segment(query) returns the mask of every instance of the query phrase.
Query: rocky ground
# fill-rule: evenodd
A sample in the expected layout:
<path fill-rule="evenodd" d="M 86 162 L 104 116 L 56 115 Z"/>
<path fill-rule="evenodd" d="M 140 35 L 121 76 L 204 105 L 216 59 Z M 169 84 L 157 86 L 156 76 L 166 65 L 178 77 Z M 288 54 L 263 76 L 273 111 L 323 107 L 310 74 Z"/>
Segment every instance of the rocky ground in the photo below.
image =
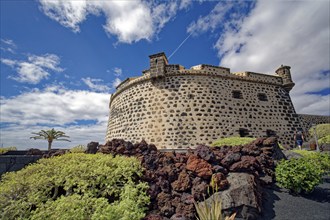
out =
<path fill-rule="evenodd" d="M 158 220 L 162 219 L 179 220 L 188 220 L 197 218 L 193 202 L 194 201 L 200 202 L 208 198 L 216 191 L 211 199 L 221 200 L 223 208 L 228 215 L 235 211 L 238 217 L 246 219 L 256 219 L 260 214 L 262 210 L 262 187 L 274 184 L 274 176 L 275 160 L 280 159 L 284 157 L 278 146 L 275 138 L 260 138 L 255 141 L 247 145 L 230 147 L 225 146 L 212 148 L 204 145 L 199 145 L 196 149 L 190 150 L 186 153 L 164 152 L 159 152 L 156 147 L 143 141 L 137 144 L 115 139 L 103 145 L 98 145 L 98 143 L 89 143 L 87 153 L 94 153 L 98 152 L 134 156 L 140 159 L 145 170 L 142 180 L 148 182 L 150 187 L 148 192 L 151 198 L 151 202 L 146 220 Z"/>
<path fill-rule="evenodd" d="M 140 159 L 145 170 L 144 175 L 141 179 L 148 182 L 150 187 L 149 192 L 151 203 L 145 220 L 184 220 L 195 219 L 196 214 L 193 201 L 203 201 L 206 197 L 208 201 L 212 199 L 221 200 L 224 211 L 228 216 L 233 212 L 238 213 L 235 219 L 278 220 L 294 219 L 307 220 L 330 220 L 330 176 L 324 177 L 324 183 L 318 186 L 310 195 L 291 195 L 287 190 L 278 188 L 274 181 L 274 169 L 276 161 L 285 157 L 291 158 L 300 156 L 288 151 L 285 156 L 278 146 L 275 138 L 260 138 L 250 144 L 243 146 L 212 148 L 202 145 L 193 150 L 189 150 L 187 153 L 159 152 L 156 147 L 143 141 L 135 144 L 121 140 L 113 140 L 103 145 L 93 142 L 89 144 L 86 153 L 93 153 L 100 152 L 108 154 L 134 156 Z M 49 157 L 64 154 L 65 150 L 48 152 L 44 157 Z M 213 194 L 214 190 L 212 182 L 217 185 L 217 192 Z M 28 154 L 41 154 L 32 150 Z"/>

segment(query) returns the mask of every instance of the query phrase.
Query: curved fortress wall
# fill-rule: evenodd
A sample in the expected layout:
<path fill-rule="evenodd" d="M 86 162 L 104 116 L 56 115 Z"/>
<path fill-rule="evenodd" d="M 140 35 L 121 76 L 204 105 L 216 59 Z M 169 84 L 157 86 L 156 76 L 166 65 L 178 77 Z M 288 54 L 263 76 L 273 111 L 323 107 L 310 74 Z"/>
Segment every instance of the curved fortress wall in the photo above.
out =
<path fill-rule="evenodd" d="M 293 131 L 300 126 L 299 120 L 292 104 L 289 93 L 294 84 L 291 80 L 290 67 L 282 66 L 277 71 L 278 76 L 273 76 L 249 72 L 233 73 L 227 68 L 204 65 L 195 66 L 188 70 L 179 65 L 168 65 L 165 54 L 161 53 L 150 56 L 150 69 L 145 71 L 143 76 L 127 80 L 117 87 L 117 91 L 111 96 L 109 121 L 106 139 L 120 138 L 135 142 L 144 139 L 149 143 L 153 143 L 159 148 L 192 148 L 201 143 L 210 144 L 216 139 L 235 135 L 255 137 L 277 135 L 284 146 L 293 146 Z"/>

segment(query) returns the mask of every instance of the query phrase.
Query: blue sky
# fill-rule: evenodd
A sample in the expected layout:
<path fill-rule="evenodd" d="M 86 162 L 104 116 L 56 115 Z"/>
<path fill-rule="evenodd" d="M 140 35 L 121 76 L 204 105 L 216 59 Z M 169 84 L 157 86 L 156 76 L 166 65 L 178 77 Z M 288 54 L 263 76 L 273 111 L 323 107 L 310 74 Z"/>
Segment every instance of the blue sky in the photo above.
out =
<path fill-rule="evenodd" d="M 170 57 L 169 62 L 173 64 L 181 64 L 187 68 L 202 63 L 227 67 L 233 71 L 251 71 L 272 74 L 281 64 L 290 65 L 296 86 L 291 92 L 292 100 L 298 113 L 328 115 L 330 110 L 329 23 L 329 0 L 303 1 L 158 1 L 90 1 L 84 0 L 66 1 L 54 0 L 50 1 L 40 0 L 38 1 L 1 1 L 1 67 L 0 146 L 15 146 L 21 149 L 37 147 L 45 150 L 47 142 L 29 140 L 31 132 L 54 128 L 65 132 L 71 137 L 72 143 L 62 142 L 53 143 L 55 147 L 70 147 L 94 141 L 104 142 L 108 117 L 108 105 L 110 96 L 115 90 L 115 86 L 128 77 L 139 76 L 143 70 L 149 68 L 148 55 L 163 51 Z"/>

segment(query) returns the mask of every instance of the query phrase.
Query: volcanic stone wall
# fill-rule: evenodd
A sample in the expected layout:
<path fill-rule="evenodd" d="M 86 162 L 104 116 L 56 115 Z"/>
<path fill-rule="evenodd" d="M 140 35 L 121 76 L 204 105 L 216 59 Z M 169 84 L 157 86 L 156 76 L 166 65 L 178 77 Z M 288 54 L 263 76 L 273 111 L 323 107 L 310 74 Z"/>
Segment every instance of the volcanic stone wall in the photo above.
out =
<path fill-rule="evenodd" d="M 313 125 L 318 124 L 330 124 L 330 116 L 311 115 L 304 114 L 300 114 L 298 116 L 300 121 L 301 121 L 301 127 L 306 133 Z"/>
<path fill-rule="evenodd" d="M 115 138 L 136 142 L 144 139 L 148 142 L 155 144 L 159 148 L 194 148 L 198 143 L 210 144 L 216 139 L 235 135 L 256 137 L 269 136 L 278 136 L 281 143 L 286 146 L 293 146 L 293 133 L 296 128 L 300 127 L 300 123 L 291 101 L 288 91 L 283 88 L 283 82 L 281 77 L 248 72 L 232 74 L 228 68 L 205 65 L 201 65 L 186 69 L 179 65 L 168 65 L 165 55 L 160 54 L 159 61 L 152 64 L 154 57 L 151 57 L 151 71 L 146 70 L 142 77 L 127 80 L 118 86 L 110 101 L 110 114 L 106 139 L 110 140 Z M 157 78 L 153 74 L 158 69 L 158 65 L 163 65 L 161 72 L 157 72 Z"/>

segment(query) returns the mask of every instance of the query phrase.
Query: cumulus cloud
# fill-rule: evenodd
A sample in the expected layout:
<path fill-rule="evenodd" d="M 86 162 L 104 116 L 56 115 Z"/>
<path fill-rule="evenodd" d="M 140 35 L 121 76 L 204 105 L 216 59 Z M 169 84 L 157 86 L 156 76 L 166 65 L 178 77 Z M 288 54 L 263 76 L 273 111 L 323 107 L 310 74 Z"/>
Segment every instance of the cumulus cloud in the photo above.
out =
<path fill-rule="evenodd" d="M 19 82 L 33 84 L 38 84 L 41 80 L 46 79 L 50 75 L 50 71 L 60 72 L 64 70 L 59 66 L 60 62 L 60 58 L 56 55 L 52 54 L 45 54 L 40 56 L 32 55 L 28 56 L 28 60 L 24 61 L 15 60 L 7 59 L 1 59 L 2 63 L 9 66 L 17 71 L 17 75 L 9 77 Z"/>
<path fill-rule="evenodd" d="M 97 1 L 83 0 L 79 1 L 71 0 L 56 0 L 52 1 L 44 0 L 39 0 L 40 4 L 40 9 L 49 17 L 64 26 L 71 29 L 75 32 L 79 32 L 80 28 L 79 25 L 86 20 L 89 14 L 98 15 L 104 14 L 106 21 L 103 27 L 107 34 L 117 36 L 119 42 L 129 43 L 136 42 L 143 39 L 151 40 L 154 35 L 158 33 L 169 20 L 174 17 L 178 10 L 186 8 L 191 4 L 186 0 L 179 1 L 181 2 L 173 1 L 160 3 L 152 2 L 148 2 L 140 0 L 134 1 Z"/>
<path fill-rule="evenodd" d="M 70 90 L 66 89 L 62 86 L 53 85 L 41 90 L 36 89 L 10 98 L 1 97 L 0 101 L 1 109 L 1 141 L 4 146 L 15 145 L 21 149 L 36 146 L 44 146 L 46 149 L 46 143 L 40 142 L 40 144 L 32 140 L 27 139 L 31 136 L 31 132 L 35 132 L 44 129 L 49 129 L 53 128 L 66 132 L 74 142 L 70 143 L 70 146 L 81 144 L 86 144 L 91 141 L 99 141 L 103 142 L 105 137 L 108 117 L 109 94 L 92 92 L 77 90 Z M 54 146 L 69 146 L 62 143 Z M 21 131 L 18 136 L 17 131 Z"/>
<path fill-rule="evenodd" d="M 187 31 L 201 32 L 212 31 L 220 25 L 223 31 L 215 45 L 215 49 L 218 50 L 218 55 L 221 61 L 220 65 L 230 67 L 232 71 L 242 71 L 246 70 L 273 74 L 277 68 L 282 64 L 290 65 L 293 79 L 297 83 L 291 93 L 292 100 L 298 113 L 319 114 L 329 115 L 330 98 L 329 94 L 317 94 L 318 92 L 329 88 L 330 83 L 329 60 L 330 51 L 329 20 L 329 1 L 258 1 L 253 9 L 247 14 L 243 16 L 237 15 L 240 19 L 229 19 L 224 22 L 223 15 L 225 10 L 217 10 L 217 8 L 225 8 L 233 6 L 222 6 L 222 3 L 218 3 L 214 10 L 208 15 L 191 24 Z M 204 27 L 201 25 L 207 21 L 210 23 Z"/>
<path fill-rule="evenodd" d="M 101 92 L 107 92 L 111 89 L 106 85 L 102 84 L 103 80 L 99 79 L 93 79 L 89 77 L 85 78 L 82 79 L 82 80 L 92 91 Z"/>

